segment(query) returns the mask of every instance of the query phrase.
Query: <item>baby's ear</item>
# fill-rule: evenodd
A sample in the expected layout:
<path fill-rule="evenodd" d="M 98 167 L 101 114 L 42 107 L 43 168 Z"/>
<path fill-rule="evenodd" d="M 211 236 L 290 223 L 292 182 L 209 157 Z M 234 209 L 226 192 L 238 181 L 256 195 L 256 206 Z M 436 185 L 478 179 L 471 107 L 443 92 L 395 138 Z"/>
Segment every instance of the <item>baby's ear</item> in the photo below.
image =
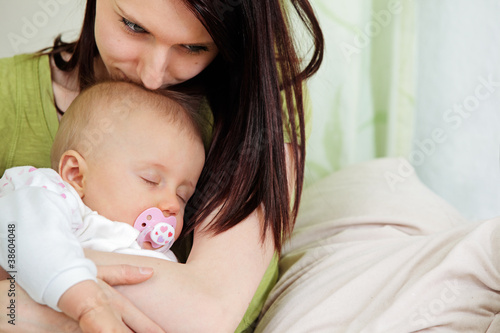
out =
<path fill-rule="evenodd" d="M 85 178 L 87 170 L 86 160 L 77 152 L 73 150 L 69 150 L 65 151 L 61 157 L 59 164 L 59 174 L 63 180 L 70 184 L 77 192 L 82 199 L 85 194 Z"/>

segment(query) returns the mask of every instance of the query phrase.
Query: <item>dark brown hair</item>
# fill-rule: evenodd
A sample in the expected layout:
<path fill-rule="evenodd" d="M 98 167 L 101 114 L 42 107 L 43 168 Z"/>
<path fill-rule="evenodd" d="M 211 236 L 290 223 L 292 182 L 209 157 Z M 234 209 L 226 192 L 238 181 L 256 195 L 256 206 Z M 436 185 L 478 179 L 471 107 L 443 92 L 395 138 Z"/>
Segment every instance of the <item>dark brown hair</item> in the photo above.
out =
<path fill-rule="evenodd" d="M 219 54 L 209 66 L 197 76 L 176 88 L 188 90 L 194 87 L 202 87 L 213 113 L 214 122 L 212 143 L 207 154 L 207 160 L 195 193 L 186 212 L 185 232 L 192 232 L 196 226 L 215 210 L 219 209 L 214 221 L 209 225 L 209 230 L 217 234 L 229 229 L 250 215 L 254 210 L 263 204 L 264 220 L 262 227 L 262 240 L 268 231 L 273 232 L 275 248 L 280 252 L 283 241 L 290 236 L 298 210 L 304 175 L 305 137 L 303 94 L 303 81 L 316 72 L 322 62 L 324 43 L 320 27 L 308 0 L 287 0 L 291 6 L 286 11 L 281 0 L 184 0 L 185 4 L 204 25 L 219 49 Z M 81 36 L 76 43 L 64 44 L 59 37 L 49 53 L 53 55 L 58 68 L 64 71 L 78 70 L 80 85 L 82 89 L 94 82 L 93 59 L 99 54 L 94 40 L 95 0 L 88 0 Z M 309 61 L 304 69 L 300 68 L 302 60 L 299 56 L 292 35 L 289 13 L 296 14 L 312 37 L 313 43 Z M 289 134 L 295 173 L 287 177 L 284 132 Z M 288 192 L 288 177 L 293 177 L 295 182 L 295 194 Z M 73 55 L 67 62 L 62 59 L 61 51 L 69 51 Z"/>

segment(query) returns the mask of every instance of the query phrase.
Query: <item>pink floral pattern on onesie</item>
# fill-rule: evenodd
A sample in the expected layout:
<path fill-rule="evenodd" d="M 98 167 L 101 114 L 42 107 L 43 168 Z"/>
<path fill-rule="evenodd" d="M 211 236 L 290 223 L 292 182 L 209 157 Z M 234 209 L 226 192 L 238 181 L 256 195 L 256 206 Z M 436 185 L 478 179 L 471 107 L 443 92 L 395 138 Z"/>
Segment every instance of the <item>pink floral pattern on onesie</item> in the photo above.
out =
<path fill-rule="evenodd" d="M 81 213 L 83 212 L 83 208 L 79 204 L 79 198 L 77 193 L 69 184 L 65 183 L 56 171 L 46 168 L 36 168 L 32 166 L 22 166 L 8 169 L 0 180 L 0 198 L 13 191 L 17 191 L 28 187 L 35 188 L 39 188 L 49 193 L 56 194 L 61 198 L 64 199 L 64 203 L 60 204 L 68 205 L 71 210 L 72 215 L 77 219 L 73 221 L 77 224 L 81 224 Z M 73 227 L 76 227 L 73 223 Z"/>

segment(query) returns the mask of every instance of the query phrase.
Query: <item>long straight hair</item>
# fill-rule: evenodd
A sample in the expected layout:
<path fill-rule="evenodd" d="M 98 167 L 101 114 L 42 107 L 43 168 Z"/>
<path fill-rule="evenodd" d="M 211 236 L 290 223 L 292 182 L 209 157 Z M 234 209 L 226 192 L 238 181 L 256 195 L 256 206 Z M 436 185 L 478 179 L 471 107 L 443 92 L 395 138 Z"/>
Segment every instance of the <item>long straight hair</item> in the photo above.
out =
<path fill-rule="evenodd" d="M 246 218 L 259 207 L 263 207 L 264 221 L 261 227 L 261 236 L 263 241 L 269 231 L 273 234 L 275 248 L 280 253 L 283 243 L 291 234 L 299 206 L 304 174 L 305 148 L 305 132 L 302 82 L 317 71 L 323 59 L 324 40 L 320 27 L 308 0 L 288 0 L 312 38 L 313 46 L 309 62 L 301 69 L 302 60 L 298 55 L 291 30 L 289 17 L 282 0 L 184 0 L 185 4 L 204 25 L 219 49 L 219 54 L 209 66 L 196 77 L 180 85 L 176 89 L 185 90 L 202 87 L 214 117 L 213 138 L 207 153 L 206 163 L 195 192 L 186 209 L 184 235 L 190 233 L 204 220 L 217 210 L 216 218 L 209 224 L 208 231 L 218 234 L 231 228 Z M 51 52 L 59 69 L 66 71 L 78 70 L 79 80 L 82 89 L 95 82 L 93 63 L 98 54 L 94 34 L 96 0 L 88 0 L 81 36 L 77 42 L 67 44 L 57 38 Z M 294 172 L 287 175 L 284 132 L 289 135 Z M 295 193 L 289 193 L 288 182 L 291 176 L 295 184 Z M 61 51 L 69 51 L 73 56 L 67 61 L 63 61 Z"/>

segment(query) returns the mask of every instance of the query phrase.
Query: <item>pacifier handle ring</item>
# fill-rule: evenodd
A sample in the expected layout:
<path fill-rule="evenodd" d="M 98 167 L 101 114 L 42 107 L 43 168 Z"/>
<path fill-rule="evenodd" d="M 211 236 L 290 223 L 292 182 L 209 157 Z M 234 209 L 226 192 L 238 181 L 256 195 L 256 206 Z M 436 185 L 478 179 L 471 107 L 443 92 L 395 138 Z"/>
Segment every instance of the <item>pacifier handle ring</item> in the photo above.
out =
<path fill-rule="evenodd" d="M 163 246 L 165 246 L 170 243 L 175 239 L 175 230 L 170 223 L 161 222 L 156 224 L 155 224 L 152 231 L 148 233 L 148 239 L 151 240 L 153 248 L 157 248 Z"/>
<path fill-rule="evenodd" d="M 146 227 L 146 228 L 142 230 L 137 238 L 137 241 L 141 248 L 143 247 L 143 244 L 146 240 L 146 238 L 151 231 L 153 230 L 153 226 L 149 226 L 151 227 Z"/>

